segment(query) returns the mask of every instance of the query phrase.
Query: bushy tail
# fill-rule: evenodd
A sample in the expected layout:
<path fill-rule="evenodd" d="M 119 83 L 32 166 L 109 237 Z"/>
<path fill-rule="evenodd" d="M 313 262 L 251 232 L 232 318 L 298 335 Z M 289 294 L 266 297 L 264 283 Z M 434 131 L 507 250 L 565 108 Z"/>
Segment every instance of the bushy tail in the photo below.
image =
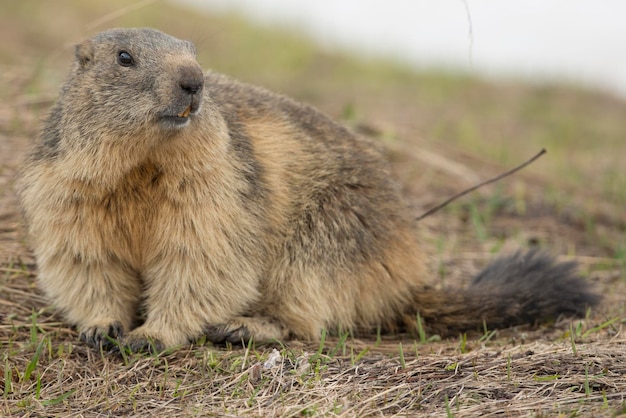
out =
<path fill-rule="evenodd" d="M 415 307 L 418 312 L 404 314 L 405 322 L 414 314 L 419 313 L 430 330 L 441 335 L 449 335 L 462 331 L 482 328 L 485 323 L 489 329 L 508 327 L 521 324 L 529 324 L 556 318 L 561 315 L 572 316 L 584 316 L 588 307 L 596 306 L 602 300 L 600 295 L 593 293 L 590 284 L 577 274 L 575 262 L 558 262 L 552 257 L 535 250 L 524 252 L 498 258 L 475 277 L 468 288 L 461 290 L 442 290 L 428 289 L 415 294 Z"/>

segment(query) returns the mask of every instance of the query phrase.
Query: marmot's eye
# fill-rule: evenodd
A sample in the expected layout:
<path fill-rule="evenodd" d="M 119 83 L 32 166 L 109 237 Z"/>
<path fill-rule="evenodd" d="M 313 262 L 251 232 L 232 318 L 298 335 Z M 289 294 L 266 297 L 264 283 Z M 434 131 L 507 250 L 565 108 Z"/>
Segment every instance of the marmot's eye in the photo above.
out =
<path fill-rule="evenodd" d="M 128 52 L 124 51 L 120 51 L 118 54 L 117 61 L 120 65 L 126 67 L 133 66 L 134 64 L 134 60 L 132 56 Z"/>

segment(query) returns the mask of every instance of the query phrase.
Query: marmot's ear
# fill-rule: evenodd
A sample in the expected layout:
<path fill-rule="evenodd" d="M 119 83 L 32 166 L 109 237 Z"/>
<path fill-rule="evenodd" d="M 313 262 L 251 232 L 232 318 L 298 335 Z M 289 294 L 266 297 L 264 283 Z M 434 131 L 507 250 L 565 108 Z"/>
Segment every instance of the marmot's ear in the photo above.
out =
<path fill-rule="evenodd" d="M 80 67 L 83 68 L 87 66 L 92 62 L 94 55 L 94 49 L 91 40 L 87 40 L 75 46 L 75 57 Z"/>

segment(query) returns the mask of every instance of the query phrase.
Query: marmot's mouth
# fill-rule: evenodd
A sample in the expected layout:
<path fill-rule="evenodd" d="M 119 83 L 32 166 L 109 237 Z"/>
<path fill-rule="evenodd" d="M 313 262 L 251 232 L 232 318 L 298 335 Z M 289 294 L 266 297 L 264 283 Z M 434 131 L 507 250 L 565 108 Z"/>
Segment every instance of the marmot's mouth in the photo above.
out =
<path fill-rule="evenodd" d="M 160 119 L 161 123 L 168 127 L 179 128 L 188 124 L 190 120 L 190 117 L 198 113 L 200 107 L 191 102 L 182 112 L 177 113 L 163 114 L 160 115 Z"/>
<path fill-rule="evenodd" d="M 191 112 L 191 105 L 189 105 L 185 110 L 177 115 L 177 117 L 182 118 L 187 118 Z"/>

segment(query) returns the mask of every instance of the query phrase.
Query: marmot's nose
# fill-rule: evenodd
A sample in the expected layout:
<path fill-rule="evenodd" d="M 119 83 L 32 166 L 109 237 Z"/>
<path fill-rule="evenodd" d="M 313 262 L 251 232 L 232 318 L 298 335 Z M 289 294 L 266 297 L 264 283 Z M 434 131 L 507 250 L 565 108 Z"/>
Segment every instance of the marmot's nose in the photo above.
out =
<path fill-rule="evenodd" d="M 183 90 L 191 95 L 199 93 L 202 90 L 203 86 L 203 81 L 201 78 L 200 80 L 194 79 L 184 79 L 186 80 L 181 80 L 179 84 L 182 90 Z"/>
<path fill-rule="evenodd" d="M 204 79 L 202 71 L 199 67 L 194 66 L 192 67 L 182 67 L 180 70 L 179 81 L 179 85 L 182 90 L 187 93 L 191 95 L 198 94 L 202 90 L 204 83 Z"/>

